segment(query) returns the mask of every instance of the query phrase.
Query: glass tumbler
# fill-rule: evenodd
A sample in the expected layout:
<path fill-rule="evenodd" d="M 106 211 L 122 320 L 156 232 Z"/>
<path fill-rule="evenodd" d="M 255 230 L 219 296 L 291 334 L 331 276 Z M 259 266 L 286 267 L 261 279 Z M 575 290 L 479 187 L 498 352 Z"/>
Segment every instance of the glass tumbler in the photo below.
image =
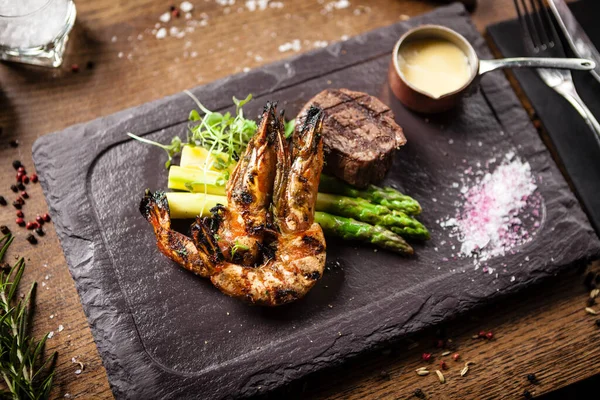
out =
<path fill-rule="evenodd" d="M 53 67 L 57 67 L 62 64 L 65 47 L 68 40 L 68 35 L 74 25 L 76 14 L 75 6 L 72 0 L 0 0 L 0 59 L 4 60 Z"/>

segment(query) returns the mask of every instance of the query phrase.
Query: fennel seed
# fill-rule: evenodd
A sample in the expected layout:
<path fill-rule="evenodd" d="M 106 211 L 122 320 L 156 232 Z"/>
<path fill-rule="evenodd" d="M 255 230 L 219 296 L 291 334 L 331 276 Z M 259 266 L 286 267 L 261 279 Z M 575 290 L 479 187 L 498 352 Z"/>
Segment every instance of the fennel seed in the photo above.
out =
<path fill-rule="evenodd" d="M 465 376 L 468 372 L 469 371 L 469 367 L 467 365 L 461 370 L 460 374 L 461 376 Z"/>
<path fill-rule="evenodd" d="M 595 310 L 589 307 L 586 307 L 585 310 L 588 314 L 594 315 L 598 315 L 598 312 Z"/>
<path fill-rule="evenodd" d="M 419 376 L 424 376 L 429 375 L 430 372 L 427 370 L 418 370 L 417 373 Z"/>
<path fill-rule="evenodd" d="M 594 299 L 600 295 L 600 289 L 597 288 L 593 290 L 590 293 L 590 298 Z"/>
<path fill-rule="evenodd" d="M 445 378 L 443 374 L 440 370 L 437 370 L 435 371 L 439 379 L 440 383 L 445 383 Z"/>
<path fill-rule="evenodd" d="M 446 351 L 442 353 L 441 356 L 446 356 L 450 354 L 452 352 L 448 351 Z"/>

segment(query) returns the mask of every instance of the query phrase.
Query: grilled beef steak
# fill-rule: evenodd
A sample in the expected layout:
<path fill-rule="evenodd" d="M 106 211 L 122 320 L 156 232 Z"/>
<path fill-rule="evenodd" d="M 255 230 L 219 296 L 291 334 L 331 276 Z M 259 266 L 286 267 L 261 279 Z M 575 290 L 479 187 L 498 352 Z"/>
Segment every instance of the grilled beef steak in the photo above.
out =
<path fill-rule="evenodd" d="M 400 126 L 395 123 L 392 111 L 378 99 L 365 93 L 352 91 L 345 89 L 327 89 L 318 94 L 309 101 L 300 113 L 296 126 L 302 126 L 302 119 L 309 107 L 315 105 L 323 109 L 325 114 L 325 118 L 322 131 L 325 149 L 325 162 L 324 172 L 334 175 L 343 180 L 358 187 L 364 187 L 371 183 L 377 183 L 383 179 L 392 162 L 394 150 L 406 143 L 406 139 Z"/>

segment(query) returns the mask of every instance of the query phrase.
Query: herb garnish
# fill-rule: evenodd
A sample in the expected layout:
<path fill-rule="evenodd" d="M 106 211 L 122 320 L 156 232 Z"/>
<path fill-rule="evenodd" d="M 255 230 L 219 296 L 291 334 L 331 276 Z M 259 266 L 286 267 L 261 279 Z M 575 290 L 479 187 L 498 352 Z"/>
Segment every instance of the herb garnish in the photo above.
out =
<path fill-rule="evenodd" d="M 234 243 L 234 245 L 231 250 L 231 258 L 233 258 L 235 254 L 238 250 L 249 250 L 250 248 L 249 246 L 238 243 L 237 238 Z"/>
<path fill-rule="evenodd" d="M 0 274 L 0 373 L 7 389 L 1 392 L 2 398 L 23 399 L 47 399 L 51 392 L 55 368 L 56 351 L 48 358 L 44 359 L 43 352 L 48 333 L 39 342 L 30 336 L 31 327 L 32 299 L 35 293 L 36 283 L 32 284 L 26 296 L 22 299 L 17 300 L 16 293 L 24 271 L 25 263 L 21 257 L 12 268 L 5 263 Z M 10 233 L 0 238 L 0 264 L 14 238 Z"/>
<path fill-rule="evenodd" d="M 255 121 L 244 117 L 243 106 L 252 100 L 252 94 L 241 100 L 233 97 L 236 110 L 234 114 L 227 112 L 223 114 L 209 110 L 189 91 L 184 92 L 193 99 L 199 110 L 193 109 L 189 115 L 188 129 L 184 143 L 178 135 L 173 137 L 170 144 L 163 144 L 143 138 L 131 133 L 126 133 L 132 138 L 145 143 L 157 146 L 165 150 L 168 156 L 168 160 L 165 164 L 166 169 L 170 167 L 173 157 L 180 154 L 184 144 L 192 146 L 201 146 L 209 150 L 210 154 L 218 155 L 225 154 L 229 157 L 215 157 L 216 163 L 212 166 L 219 170 L 225 170 L 239 159 L 239 155 L 243 153 L 250 139 L 256 131 L 257 125 Z M 294 129 L 295 121 L 291 120 L 285 123 L 285 136 L 289 137 Z M 228 176 L 223 176 L 223 182 L 227 182 Z"/>

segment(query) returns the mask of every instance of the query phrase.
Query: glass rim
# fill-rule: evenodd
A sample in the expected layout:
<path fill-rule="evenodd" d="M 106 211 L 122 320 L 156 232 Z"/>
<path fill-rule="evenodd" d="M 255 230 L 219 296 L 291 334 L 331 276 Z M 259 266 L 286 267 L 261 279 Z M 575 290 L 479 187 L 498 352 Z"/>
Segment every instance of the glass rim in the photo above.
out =
<path fill-rule="evenodd" d="M 55 0 L 47 0 L 45 3 L 38 8 L 34 10 L 28 12 L 24 14 L 14 15 L 6 15 L 2 13 L 2 9 L 0 7 L 0 18 L 21 18 L 29 16 L 39 12 L 46 8 L 47 6 Z"/>

